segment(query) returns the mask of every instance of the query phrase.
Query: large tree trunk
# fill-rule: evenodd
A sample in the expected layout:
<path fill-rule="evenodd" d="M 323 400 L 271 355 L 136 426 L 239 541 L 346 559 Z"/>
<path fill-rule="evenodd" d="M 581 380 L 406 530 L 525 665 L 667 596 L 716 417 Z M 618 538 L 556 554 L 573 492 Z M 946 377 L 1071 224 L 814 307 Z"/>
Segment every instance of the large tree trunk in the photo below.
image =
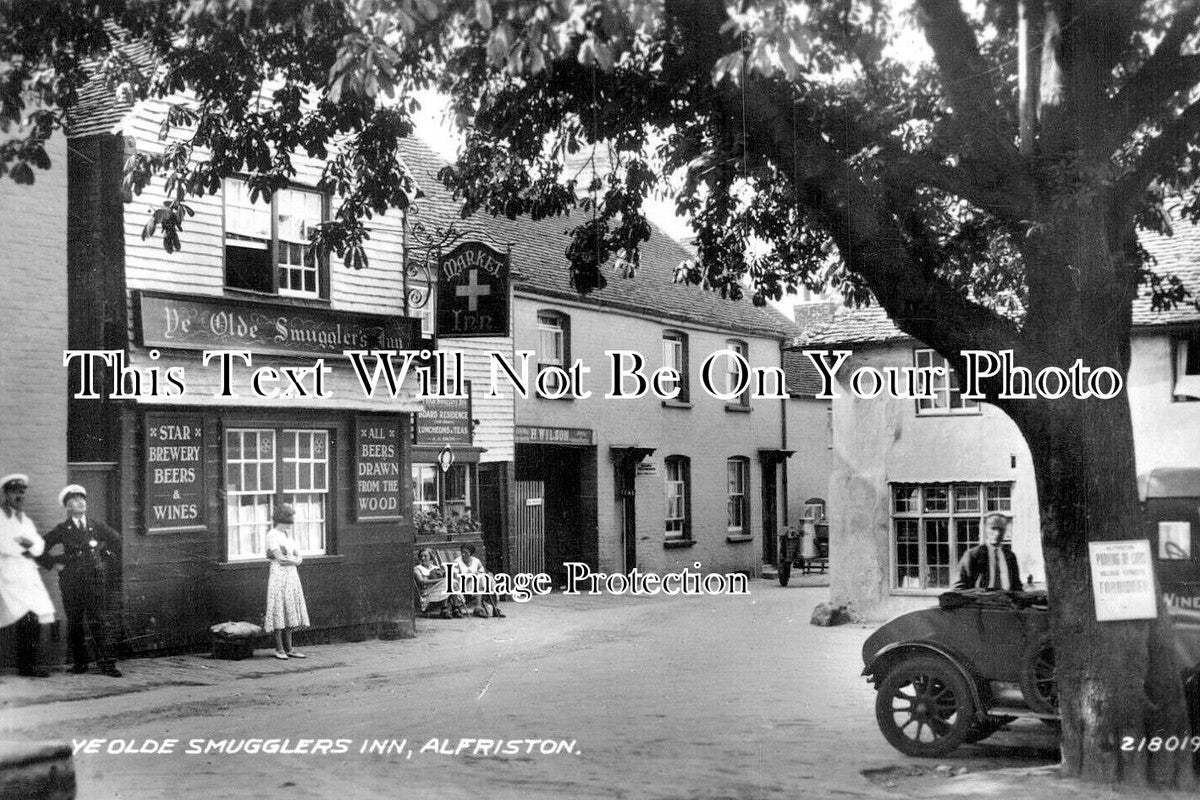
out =
<path fill-rule="evenodd" d="M 1066 774 L 1097 781 L 1184 787 L 1195 786 L 1191 753 L 1151 751 L 1152 737 L 1185 737 L 1190 731 L 1180 672 L 1172 652 L 1170 623 L 1157 590 L 1158 620 L 1097 622 L 1092 594 L 1088 542 L 1145 539 L 1138 496 L 1132 424 L 1127 391 L 1110 400 L 1064 398 L 1002 402 L 1029 444 L 1036 476 L 1063 726 L 1063 763 Z M 1127 263 L 1132 224 L 1114 229 L 1112 216 L 1092 200 L 1063 212 L 1025 252 L 1033 291 L 1016 361 L 1036 370 L 1051 364 L 1066 368 L 1079 358 L 1089 367 L 1110 366 L 1126 377 L 1128 370 L 1132 288 Z"/>
<path fill-rule="evenodd" d="M 1049 401 L 1020 424 L 1031 449 L 1037 479 L 1044 551 L 1051 602 L 1051 627 L 1056 646 L 1056 671 L 1063 722 L 1063 765 L 1066 773 L 1091 780 L 1167 786 L 1192 786 L 1191 754 L 1149 751 L 1151 737 L 1187 736 L 1189 728 L 1179 671 L 1171 650 L 1169 624 L 1159 595 L 1159 620 L 1099 622 L 1095 619 L 1087 542 L 1141 538 L 1132 435 L 1128 404 L 1123 397 L 1108 401 Z"/>

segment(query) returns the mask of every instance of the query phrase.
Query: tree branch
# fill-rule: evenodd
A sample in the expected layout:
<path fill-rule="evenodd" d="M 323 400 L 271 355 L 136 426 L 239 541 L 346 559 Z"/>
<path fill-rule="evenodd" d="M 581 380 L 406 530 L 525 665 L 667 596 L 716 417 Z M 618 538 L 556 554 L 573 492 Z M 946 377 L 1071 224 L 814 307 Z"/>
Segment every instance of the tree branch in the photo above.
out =
<path fill-rule="evenodd" d="M 795 119 L 795 107 L 784 87 L 757 80 L 745 94 L 730 92 L 722 93 L 730 114 L 741 114 L 744 98 L 747 129 L 755 131 L 760 153 L 772 161 L 783 175 L 793 176 L 798 202 L 819 219 L 835 241 L 848 268 L 862 278 L 899 328 L 945 354 L 955 355 L 962 349 L 1002 350 L 1013 346 L 1018 334 L 1015 324 L 993 311 L 968 299 L 954 286 L 934 274 L 926 254 L 913 251 L 922 247 L 907 234 L 904 214 L 917 204 L 911 191 L 884 192 L 865 183 L 819 131 L 804 131 L 808 121 Z M 802 131 L 802 144 L 797 148 L 793 139 L 795 130 Z"/>
<path fill-rule="evenodd" d="M 1120 147 L 1138 126 L 1169 100 L 1200 81 L 1200 56 L 1180 56 L 1182 44 L 1195 29 L 1197 19 L 1200 15 L 1200 0 L 1185 0 L 1163 40 L 1145 63 L 1120 90 L 1110 103 L 1110 118 L 1117 120 L 1112 127 L 1112 149 Z"/>
<path fill-rule="evenodd" d="M 924 155 L 900 152 L 890 155 L 884 170 L 885 179 L 895 186 L 910 190 L 923 186 L 935 189 L 968 201 L 981 210 L 1012 226 L 1022 227 L 1033 217 L 1035 201 L 1033 189 L 1025 185 L 1018 174 L 1013 174 L 1010 180 L 998 185 L 989 185 L 973 178 L 966 166 L 956 167 L 938 163 Z"/>
<path fill-rule="evenodd" d="M 997 107 L 997 95 L 992 68 L 981 54 L 973 30 L 957 0 L 918 0 L 919 19 L 940 71 L 942 84 L 953 110 L 967 140 L 967 152 L 1001 169 L 1010 169 L 1020 158 L 1013 142 L 1003 134 L 1004 127 Z"/>
<path fill-rule="evenodd" d="M 1115 196 L 1118 208 L 1131 208 L 1152 181 L 1164 172 L 1173 169 L 1177 160 L 1186 155 L 1188 146 L 1200 135 L 1200 101 L 1189 106 L 1162 130 L 1160 135 L 1148 143 L 1137 159 L 1130 173 L 1120 180 L 1115 190 Z"/>

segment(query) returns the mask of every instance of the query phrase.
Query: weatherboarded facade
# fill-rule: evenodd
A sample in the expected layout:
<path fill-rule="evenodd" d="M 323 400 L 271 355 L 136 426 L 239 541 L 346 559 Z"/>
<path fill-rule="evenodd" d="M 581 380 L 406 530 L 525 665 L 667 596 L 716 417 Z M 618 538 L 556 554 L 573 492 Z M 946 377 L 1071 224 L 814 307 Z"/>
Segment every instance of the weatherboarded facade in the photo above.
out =
<path fill-rule="evenodd" d="M 410 472 L 414 419 L 420 408 L 411 376 L 394 394 L 380 387 L 369 393 L 341 351 L 421 348 L 420 321 L 406 314 L 402 215 L 372 219 L 368 269 L 356 271 L 309 258 L 303 250 L 309 227 L 329 217 L 331 199 L 316 190 L 322 164 L 301 158 L 294 182 L 267 203 L 253 203 L 242 180 L 229 179 L 215 195 L 192 200 L 177 252 L 166 253 L 158 236 L 142 236 L 149 212 L 165 201 L 159 181 L 132 197 L 121 189 L 122 166 L 130 155 L 162 152 L 159 128 L 168 107 L 158 100 L 120 108 L 98 94 L 87 97 L 73 120 L 71 169 L 70 340 L 72 349 L 107 351 L 105 366 L 96 358 L 95 395 L 83 376 L 84 357 L 71 363 L 71 422 L 67 440 L 72 477 L 114 499 L 108 518 L 125 533 L 122 597 L 126 648 L 154 652 L 192 647 L 206 643 L 209 625 L 226 620 L 262 621 L 268 568 L 263 541 L 274 506 L 287 501 L 298 509 L 294 535 L 305 554 L 302 576 L 313 625 L 311 637 L 407 634 L 413 630 Z M 123 367 L 126 375 L 114 386 L 114 374 Z M 219 353 L 230 353 L 226 370 Z"/>

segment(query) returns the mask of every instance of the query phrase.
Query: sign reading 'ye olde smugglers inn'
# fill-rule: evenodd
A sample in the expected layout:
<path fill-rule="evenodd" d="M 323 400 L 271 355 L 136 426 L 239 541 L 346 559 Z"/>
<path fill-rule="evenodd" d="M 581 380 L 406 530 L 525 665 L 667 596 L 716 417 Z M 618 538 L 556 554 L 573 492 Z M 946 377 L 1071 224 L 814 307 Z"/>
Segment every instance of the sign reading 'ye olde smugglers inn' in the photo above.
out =
<path fill-rule="evenodd" d="M 137 298 L 137 328 L 141 346 L 186 349 L 222 349 L 243 348 L 254 352 L 284 355 L 339 355 L 345 350 L 379 349 L 402 350 L 415 348 L 420 340 L 419 320 L 411 317 L 370 315 L 318 308 L 281 309 L 247 301 L 186 297 L 154 292 L 139 292 Z"/>
<path fill-rule="evenodd" d="M 468 242 L 457 246 L 439 261 L 437 292 L 437 336 L 442 337 L 508 336 L 508 308 L 509 257 L 480 242 Z"/>

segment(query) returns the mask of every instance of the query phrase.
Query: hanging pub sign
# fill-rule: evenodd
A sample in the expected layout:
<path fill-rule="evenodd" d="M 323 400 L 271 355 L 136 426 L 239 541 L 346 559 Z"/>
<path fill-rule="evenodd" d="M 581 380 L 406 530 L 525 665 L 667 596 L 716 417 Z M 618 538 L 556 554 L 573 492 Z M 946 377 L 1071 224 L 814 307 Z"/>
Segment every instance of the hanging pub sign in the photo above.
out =
<path fill-rule="evenodd" d="M 507 336 L 509 332 L 509 256 L 479 242 L 467 242 L 457 246 L 439 260 L 437 286 L 437 337 L 464 337 Z"/>
<path fill-rule="evenodd" d="M 400 519 L 402 505 L 400 459 L 400 424 L 398 419 L 391 417 L 362 415 L 355 418 L 354 472 L 355 476 L 355 521 L 384 521 Z"/>
<path fill-rule="evenodd" d="M 203 445 L 203 423 L 201 415 L 173 414 L 147 414 L 144 419 L 145 429 L 145 490 L 146 532 L 152 534 L 205 529 L 205 479 Z"/>
<path fill-rule="evenodd" d="M 415 444 L 420 445 L 459 445 L 468 446 L 472 445 L 471 390 L 471 382 L 465 382 L 468 398 L 432 397 L 423 399 L 422 408 L 415 420 Z"/>

